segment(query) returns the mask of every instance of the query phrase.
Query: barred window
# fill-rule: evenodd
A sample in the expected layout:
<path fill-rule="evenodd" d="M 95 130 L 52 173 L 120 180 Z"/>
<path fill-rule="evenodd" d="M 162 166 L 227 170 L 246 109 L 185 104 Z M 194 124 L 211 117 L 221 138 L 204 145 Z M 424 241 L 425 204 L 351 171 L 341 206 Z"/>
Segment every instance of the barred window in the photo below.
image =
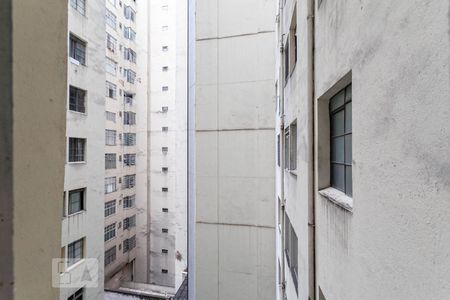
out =
<path fill-rule="evenodd" d="M 74 264 L 84 258 L 84 238 L 81 239 L 76 241 L 72 243 L 68 244 L 68 266 L 70 266 Z"/>
<path fill-rule="evenodd" d="M 125 253 L 132 250 L 136 245 L 136 237 L 134 234 L 131 238 L 127 239 L 124 240 L 123 245 L 123 252 Z"/>
<path fill-rule="evenodd" d="M 109 177 L 105 178 L 105 194 L 111 193 L 116 191 L 117 189 L 116 181 L 116 177 Z"/>
<path fill-rule="evenodd" d="M 168 70 L 168 66 L 163 66 L 162 69 L 163 72 L 167 72 Z"/>
<path fill-rule="evenodd" d="M 162 172 L 168 172 L 169 168 L 167 167 L 162 167 Z"/>
<path fill-rule="evenodd" d="M 169 211 L 168 208 L 162 208 L 162 212 L 168 213 L 167 212 Z"/>
<path fill-rule="evenodd" d="M 105 250 L 104 259 L 104 265 L 106 266 L 110 264 L 116 260 L 116 246 L 114 246 L 106 251 Z"/>
<path fill-rule="evenodd" d="M 123 121 L 124 121 L 124 125 L 132 125 L 136 124 L 136 113 L 127 111 L 125 111 Z"/>
<path fill-rule="evenodd" d="M 136 63 L 136 52 L 134 51 L 130 48 L 124 48 L 124 59 L 134 63 Z"/>
<path fill-rule="evenodd" d="M 85 160 L 85 153 L 86 139 L 80 138 L 69 138 L 69 162 L 84 162 Z"/>
<path fill-rule="evenodd" d="M 106 60 L 105 71 L 112 75 L 116 75 L 117 73 L 117 63 L 111 59 L 107 57 L 106 56 Z"/>
<path fill-rule="evenodd" d="M 114 224 L 109 225 L 104 228 L 104 240 L 105 242 L 110 240 L 116 236 L 116 223 L 112 223 Z"/>
<path fill-rule="evenodd" d="M 107 45 L 107 49 L 108 49 L 113 52 L 115 52 L 117 43 L 117 40 L 111 35 L 107 33 L 107 41 L 106 39 Z"/>
<path fill-rule="evenodd" d="M 69 53 L 70 57 L 74 59 L 80 63 L 80 64 L 85 65 L 86 61 L 86 42 L 85 42 L 71 34 L 70 35 L 70 46 Z"/>
<path fill-rule="evenodd" d="M 330 171 L 331 175 L 331 186 L 341 191 L 350 196 L 352 196 L 352 101 L 351 84 L 350 84 L 330 99 L 329 109 L 330 113 L 330 125 L 331 139 L 330 143 L 331 155 L 330 153 L 331 161 Z"/>
<path fill-rule="evenodd" d="M 135 195 L 130 195 L 132 196 L 127 196 L 123 198 L 123 208 L 130 208 L 135 206 Z"/>
<path fill-rule="evenodd" d="M 106 96 L 113 99 L 116 99 L 117 91 L 117 86 L 114 84 L 108 81 L 106 81 Z"/>
<path fill-rule="evenodd" d="M 105 169 L 115 169 L 116 167 L 116 154 L 114 153 L 106 153 L 105 156 Z"/>
<path fill-rule="evenodd" d="M 69 191 L 68 206 L 68 215 L 71 215 L 84 210 L 85 204 L 85 188 L 81 189 L 80 189 Z"/>
<path fill-rule="evenodd" d="M 123 178 L 123 183 L 122 185 L 124 189 L 127 188 L 133 188 L 135 186 L 136 180 L 136 175 L 134 174 L 132 175 L 125 175 Z"/>
<path fill-rule="evenodd" d="M 169 87 L 167 86 L 162 86 L 162 91 L 168 91 L 169 89 Z"/>
<path fill-rule="evenodd" d="M 162 187 L 162 192 L 168 192 L 168 188 L 166 187 Z"/>
<path fill-rule="evenodd" d="M 133 215 L 133 216 L 125 218 L 123 221 L 123 229 L 125 230 L 136 226 L 136 215 Z"/>
<path fill-rule="evenodd" d="M 162 50 L 163 52 L 167 52 L 168 50 L 168 46 L 162 46 Z"/>
<path fill-rule="evenodd" d="M 298 239 L 294 229 L 287 214 L 285 214 L 285 222 L 284 226 L 285 236 L 285 250 L 287 262 L 290 270 L 296 291 L 298 290 Z"/>
<path fill-rule="evenodd" d="M 285 133 L 285 143 L 284 147 L 285 158 L 284 156 L 285 162 L 285 169 L 290 170 L 296 170 L 297 166 L 297 124 L 295 120 L 291 125 L 286 128 Z"/>
<path fill-rule="evenodd" d="M 166 228 L 162 228 L 162 233 L 168 233 L 168 229 Z"/>
<path fill-rule="evenodd" d="M 168 150 L 168 147 L 163 147 L 161 148 L 163 153 L 163 154 L 167 154 Z"/>
<path fill-rule="evenodd" d="M 132 41 L 134 41 L 136 37 L 136 34 L 134 30 L 130 27 L 125 27 L 124 30 L 124 37 Z"/>
<path fill-rule="evenodd" d="M 106 9 L 106 24 L 115 30 L 116 30 L 116 26 L 117 20 L 116 16 L 110 10 Z"/>
<path fill-rule="evenodd" d="M 106 111 L 106 120 L 111 121 L 115 123 L 116 121 L 116 114 L 112 112 Z"/>
<path fill-rule="evenodd" d="M 124 14 L 125 18 L 134 22 L 135 20 L 135 11 L 129 6 L 124 6 Z"/>
<path fill-rule="evenodd" d="M 116 131 L 114 130 L 110 130 L 106 129 L 105 132 L 105 144 L 108 145 L 116 145 Z"/>
<path fill-rule="evenodd" d="M 124 164 L 124 165 L 128 166 L 135 165 L 136 163 L 136 154 L 124 154 L 123 160 Z"/>
<path fill-rule="evenodd" d="M 165 127 L 162 127 L 162 131 L 164 132 L 168 132 L 168 128 L 169 129 L 167 126 L 163 126 Z"/>
<path fill-rule="evenodd" d="M 112 200 L 105 203 L 105 217 L 107 217 L 116 213 L 116 200 Z"/>
<path fill-rule="evenodd" d="M 163 106 L 162 108 L 162 112 L 165 113 L 169 112 L 168 111 L 168 106 Z"/>
<path fill-rule="evenodd" d="M 133 104 L 133 101 L 134 95 L 129 93 L 124 93 L 124 103 L 131 105 Z"/>
<path fill-rule="evenodd" d="M 124 138 L 124 145 L 128 146 L 132 146 L 136 145 L 136 134 L 134 133 L 125 133 L 123 134 Z"/>
<path fill-rule="evenodd" d="M 75 87 L 70 85 L 69 90 L 69 110 L 84 113 L 86 112 L 85 104 L 86 96 L 86 91 Z"/>
<path fill-rule="evenodd" d="M 129 69 L 124 69 L 124 77 L 126 78 L 127 82 L 134 84 L 135 82 L 136 74 L 133 70 Z"/>

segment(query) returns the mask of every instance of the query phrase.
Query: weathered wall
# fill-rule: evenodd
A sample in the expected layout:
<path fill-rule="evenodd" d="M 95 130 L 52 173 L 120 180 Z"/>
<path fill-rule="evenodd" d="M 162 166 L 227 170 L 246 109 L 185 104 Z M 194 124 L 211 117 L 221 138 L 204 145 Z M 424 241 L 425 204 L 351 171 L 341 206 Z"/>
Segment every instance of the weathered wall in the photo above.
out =
<path fill-rule="evenodd" d="M 195 88 L 195 160 L 196 220 L 195 237 L 189 238 L 195 241 L 195 289 L 196 299 L 275 299 L 275 268 L 274 264 L 275 244 L 273 200 L 274 196 L 274 125 L 273 110 L 275 105 L 273 88 L 274 50 L 274 1 L 196 1 Z"/>
<path fill-rule="evenodd" d="M 1 6 L 2 22 L 11 16 L 13 30 L 11 43 L 12 51 L 12 82 L 12 97 L 6 97 L 5 113 L 10 114 L 10 118 L 0 119 L 7 121 L 6 128 L 12 129 L 12 139 L 2 139 L 2 143 L 12 146 L 12 154 L 5 158 L 11 162 L 12 180 L 4 182 L 7 190 L 12 186 L 12 197 L 2 198 L 1 203 L 14 203 L 14 211 L 12 216 L 11 206 L 3 212 L 5 220 L 13 220 L 13 232 L 2 234 L 2 239 L 12 237 L 12 244 L 2 241 L 6 247 L 12 245 L 14 254 L 6 256 L 7 264 L 2 264 L 2 270 L 13 264 L 14 283 L 3 281 L 0 290 L 1 299 L 11 299 L 11 291 L 5 296 L 4 291 L 10 287 L 14 287 L 14 295 L 12 299 L 57 299 L 59 290 L 52 287 L 51 259 L 60 257 L 62 200 L 64 169 L 66 98 L 67 85 L 67 3 L 50 1 L 18 1 L 12 1 L 12 12 Z M 8 27 L 2 28 L 1 40 L 2 48 L 10 35 L 2 30 L 8 31 Z M 11 76 L 6 66 L 6 71 L 2 76 Z M 5 88 L 6 96 L 11 89 Z M 8 103 L 13 105 L 12 110 Z"/>
<path fill-rule="evenodd" d="M 450 263 L 448 252 L 450 232 L 448 195 L 450 191 L 450 130 L 447 122 L 450 118 L 449 83 L 449 5 L 447 1 L 414 1 L 406 0 L 391 2 L 369 1 L 324 1 L 316 11 L 316 96 L 322 98 L 350 70 L 353 93 L 353 214 L 317 195 L 317 239 L 318 283 L 327 299 L 448 299 Z"/>

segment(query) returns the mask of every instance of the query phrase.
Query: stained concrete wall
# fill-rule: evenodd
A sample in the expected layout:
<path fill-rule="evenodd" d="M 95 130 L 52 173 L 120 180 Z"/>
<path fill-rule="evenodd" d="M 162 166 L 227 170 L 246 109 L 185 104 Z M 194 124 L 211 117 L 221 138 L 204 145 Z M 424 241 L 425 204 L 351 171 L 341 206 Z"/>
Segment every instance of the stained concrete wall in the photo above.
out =
<path fill-rule="evenodd" d="M 450 232 L 448 195 L 450 191 L 450 130 L 448 124 L 450 118 L 449 29 L 449 3 L 445 1 L 412 1 L 406 0 L 391 2 L 369 1 L 323 1 L 316 9 L 316 57 L 315 61 L 316 79 L 315 91 L 319 102 L 326 101 L 342 85 L 352 81 L 353 155 L 353 211 L 349 212 L 317 194 L 317 283 L 326 299 L 448 299 L 450 284 L 448 280 L 450 261 L 447 250 L 450 243 Z M 317 138 L 319 148 L 327 146 L 319 130 Z M 318 161 L 318 182 L 324 182 L 322 176 L 326 176 Z"/>
<path fill-rule="evenodd" d="M 195 243 L 195 265 L 195 299 L 275 299 L 275 267 L 274 263 L 275 241 L 273 200 L 275 195 L 274 188 L 274 122 L 273 111 L 275 106 L 273 85 L 274 81 L 274 17 L 275 1 L 228 1 L 196 1 L 195 62 L 195 116 L 195 207 L 195 237 L 190 237 Z"/>
<path fill-rule="evenodd" d="M 0 137 L 2 142 L 0 149 L 1 156 L 0 175 L 4 186 L 1 192 L 1 233 L 3 246 L 1 250 L 0 291 L 0 299 L 57 299 L 59 291 L 52 286 L 51 259 L 59 257 L 61 232 L 60 215 L 62 208 L 61 198 L 63 187 L 65 141 L 65 120 L 67 69 L 67 6 L 65 2 L 55 3 L 48 1 L 2 1 L 0 5 L 1 22 L 0 47 L 2 71 L 0 83 L 4 100 L 0 118 L 1 122 Z M 42 6 L 48 7 L 44 12 Z"/>

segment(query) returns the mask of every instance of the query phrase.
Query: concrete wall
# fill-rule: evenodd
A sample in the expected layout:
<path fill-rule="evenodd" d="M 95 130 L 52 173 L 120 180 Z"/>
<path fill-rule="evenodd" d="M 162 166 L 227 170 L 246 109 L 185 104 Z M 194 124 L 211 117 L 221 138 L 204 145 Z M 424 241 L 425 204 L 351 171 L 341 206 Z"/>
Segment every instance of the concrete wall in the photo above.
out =
<path fill-rule="evenodd" d="M 0 5 L 1 25 L 0 57 L 3 72 L 0 76 L 0 84 L 3 95 L 3 106 L 0 115 L 1 124 L 0 135 L 1 142 L 0 151 L 0 175 L 4 186 L 1 192 L 1 233 L 3 246 L 0 252 L 1 261 L 0 278 L 0 299 L 57 299 L 58 289 L 52 288 L 51 260 L 60 256 L 60 215 L 62 208 L 61 196 L 63 189 L 65 134 L 65 109 L 67 70 L 67 3 L 52 3 L 45 1 L 2 1 Z M 41 9 L 43 5 L 47 7 L 45 11 Z M 34 55 L 29 55 L 32 47 Z"/>
<path fill-rule="evenodd" d="M 275 299 L 274 283 L 275 277 L 274 255 L 275 251 L 274 212 L 273 208 L 274 190 L 274 124 L 273 111 L 275 106 L 273 84 L 274 54 L 274 1 L 200 1 L 196 1 L 195 88 L 195 162 L 196 220 L 195 237 L 190 237 L 195 243 L 195 299 Z"/>
<path fill-rule="evenodd" d="M 319 103 L 326 101 L 342 85 L 352 81 L 353 125 L 353 211 L 349 212 L 317 194 L 317 282 L 327 299 L 447 299 L 450 288 L 448 277 L 450 262 L 447 249 L 450 243 L 448 194 L 450 190 L 449 163 L 450 132 L 448 122 L 450 116 L 449 87 L 449 5 L 447 1 L 411 1 L 405 0 L 393 2 L 365 1 L 324 1 L 316 10 L 316 77 L 315 91 Z M 319 129 L 317 137 L 319 154 L 326 143 Z M 324 182 L 325 172 L 318 160 L 318 182 Z M 320 103 L 318 127 L 324 126 L 320 119 Z"/>

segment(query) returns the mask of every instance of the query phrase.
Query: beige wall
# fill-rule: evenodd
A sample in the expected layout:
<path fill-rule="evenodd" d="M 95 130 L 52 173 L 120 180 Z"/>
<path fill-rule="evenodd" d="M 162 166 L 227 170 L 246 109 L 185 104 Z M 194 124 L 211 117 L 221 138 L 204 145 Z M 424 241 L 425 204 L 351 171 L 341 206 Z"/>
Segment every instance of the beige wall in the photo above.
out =
<path fill-rule="evenodd" d="M 3 139 L 5 129 L 13 129 L 9 133 L 9 139 L 12 131 L 12 169 L 6 170 L 10 180 L 6 180 L 6 190 L 13 184 L 12 192 L 5 199 L 2 191 L 2 212 L 7 223 L 13 215 L 13 237 L 10 230 L 1 237 L 11 237 L 13 250 L 13 258 L 7 253 L 5 264 L 2 262 L 2 283 L 0 291 L 0 299 L 11 299 L 11 292 L 7 287 L 14 287 L 14 299 L 58 299 L 58 290 L 52 288 L 51 259 L 60 257 L 61 220 L 64 167 L 65 141 L 66 82 L 67 74 L 67 3 L 47 1 L 22 1 L 16 0 L 12 2 L 12 24 L 14 29 L 12 33 L 12 99 L 13 110 L 6 108 L 5 112 L 9 113 L 12 117 L 7 124 L 2 123 L 2 140 L 8 145 L 8 139 Z M 11 13 L 6 7 L 7 2 L 1 2 L 2 25 L 1 44 L 5 45 L 10 34 L 4 32 L 3 22 Z M 12 268 L 7 266 L 13 264 L 14 284 L 3 276 L 4 267 L 11 274 Z M 5 77 L 1 77 L 2 91 L 5 86 Z M 2 166 L 5 158 L 2 148 Z M 14 213 L 12 214 L 12 203 L 14 203 Z M 3 205 L 9 206 L 3 211 Z M 10 76 L 7 72 L 1 75 Z M 2 169 L 2 179 L 5 174 Z M 11 89 L 5 88 L 6 93 Z M 2 47 L 2 60 L 4 51 Z"/>

